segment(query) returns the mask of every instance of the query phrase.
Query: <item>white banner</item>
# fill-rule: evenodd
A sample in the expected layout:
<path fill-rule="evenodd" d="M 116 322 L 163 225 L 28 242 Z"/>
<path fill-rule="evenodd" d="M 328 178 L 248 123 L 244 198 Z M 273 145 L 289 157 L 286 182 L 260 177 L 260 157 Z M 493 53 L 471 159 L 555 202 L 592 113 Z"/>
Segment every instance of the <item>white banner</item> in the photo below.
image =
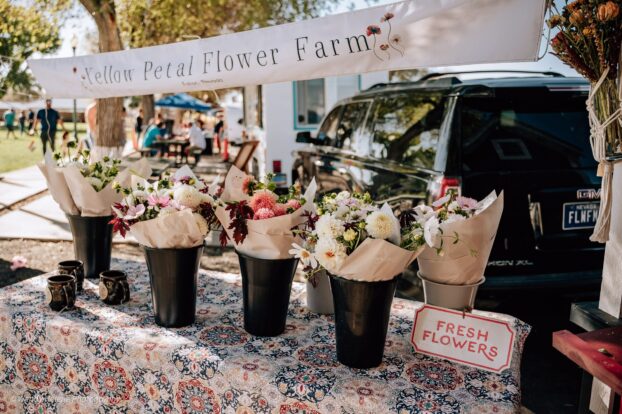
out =
<path fill-rule="evenodd" d="M 29 65 L 48 97 L 71 98 L 89 97 L 93 98 L 140 95 L 157 93 L 205 90 L 389 70 L 482 63 L 521 61 L 533 61 L 537 59 L 545 11 L 545 0 L 410 0 L 383 6 L 266 28 L 179 43 L 78 57 L 30 60 Z"/>

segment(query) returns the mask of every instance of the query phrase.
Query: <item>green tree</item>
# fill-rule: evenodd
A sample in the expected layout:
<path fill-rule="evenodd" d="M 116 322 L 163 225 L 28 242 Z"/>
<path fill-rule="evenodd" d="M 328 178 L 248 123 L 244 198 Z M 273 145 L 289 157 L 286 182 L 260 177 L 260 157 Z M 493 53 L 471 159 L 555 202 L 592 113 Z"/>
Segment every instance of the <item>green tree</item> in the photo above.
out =
<path fill-rule="evenodd" d="M 32 76 L 27 70 L 25 61 L 35 53 L 50 53 L 56 51 L 60 45 L 59 31 L 56 19 L 52 16 L 46 16 L 33 6 L 27 7 L 18 5 L 6 0 L 0 0 L 0 43 L 0 97 L 4 96 L 8 91 L 30 94 L 34 84 Z"/>
<path fill-rule="evenodd" d="M 203 38 L 232 32 L 236 32 L 293 21 L 299 18 L 314 17 L 331 8 L 339 0 L 288 0 L 276 1 L 254 0 L 188 0 L 184 2 L 173 0 L 122 0 L 117 2 L 121 34 L 125 44 L 132 48 L 143 47 L 176 42 L 193 38 Z M 145 120 L 153 117 L 153 95 L 141 97 Z"/>

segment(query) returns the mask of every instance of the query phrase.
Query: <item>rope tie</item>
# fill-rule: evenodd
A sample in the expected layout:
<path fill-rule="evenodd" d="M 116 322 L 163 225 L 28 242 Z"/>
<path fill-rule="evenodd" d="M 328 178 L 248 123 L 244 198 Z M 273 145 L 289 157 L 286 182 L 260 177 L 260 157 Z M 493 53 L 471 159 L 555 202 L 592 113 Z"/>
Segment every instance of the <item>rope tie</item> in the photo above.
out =
<path fill-rule="evenodd" d="M 590 237 L 591 241 L 603 243 L 609 241 L 609 236 L 611 217 L 611 198 L 613 171 L 613 162 L 607 160 L 607 149 L 606 130 L 609 125 L 616 121 L 622 123 L 622 88 L 620 91 L 620 107 L 607 118 L 602 123 L 596 114 L 595 101 L 595 97 L 598 90 L 602 85 L 608 75 L 609 67 L 602 74 L 599 80 L 591 86 L 589 95 L 586 104 L 589 119 L 590 129 L 590 142 L 594 159 L 599 163 L 598 168 L 597 175 L 602 177 L 601 190 L 601 200 L 598 218 L 593 233 Z"/>

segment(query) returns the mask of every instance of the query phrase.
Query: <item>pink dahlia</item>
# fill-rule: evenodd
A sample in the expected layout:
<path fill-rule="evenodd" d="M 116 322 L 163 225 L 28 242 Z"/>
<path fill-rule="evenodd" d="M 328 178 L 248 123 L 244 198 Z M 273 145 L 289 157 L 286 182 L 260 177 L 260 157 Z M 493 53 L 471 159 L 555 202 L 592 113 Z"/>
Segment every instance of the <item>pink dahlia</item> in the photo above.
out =
<path fill-rule="evenodd" d="M 275 216 L 281 216 L 287 214 L 287 206 L 284 204 L 277 203 L 273 208 L 272 210 L 273 210 Z"/>
<path fill-rule="evenodd" d="M 256 214 L 260 209 L 267 209 L 272 210 L 277 202 L 277 196 L 272 192 L 268 190 L 261 190 L 254 193 L 249 202 L 249 205 Z"/>
<path fill-rule="evenodd" d="M 274 217 L 275 217 L 275 213 L 273 210 L 266 208 L 261 208 L 255 212 L 253 220 L 257 220 L 268 219 Z"/>
<path fill-rule="evenodd" d="M 459 196 L 455 199 L 459 207 L 464 210 L 472 210 L 476 208 L 478 204 L 477 200 L 467 197 Z"/>
<path fill-rule="evenodd" d="M 286 207 L 295 210 L 297 210 L 302 207 L 301 202 L 295 199 L 291 199 L 286 202 Z"/>

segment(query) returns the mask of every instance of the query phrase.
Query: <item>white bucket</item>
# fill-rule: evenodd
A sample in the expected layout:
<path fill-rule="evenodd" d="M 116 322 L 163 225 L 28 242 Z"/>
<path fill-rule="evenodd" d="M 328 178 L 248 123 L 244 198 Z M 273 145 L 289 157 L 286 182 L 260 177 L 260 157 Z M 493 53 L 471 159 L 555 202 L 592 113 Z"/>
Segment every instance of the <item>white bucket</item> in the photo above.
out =
<path fill-rule="evenodd" d="M 476 295 L 479 285 L 485 282 L 485 277 L 475 284 L 465 285 L 453 285 L 434 282 L 426 279 L 418 272 L 418 276 L 422 281 L 424 293 L 425 303 L 432 305 L 461 311 L 467 308 L 473 309 Z"/>

